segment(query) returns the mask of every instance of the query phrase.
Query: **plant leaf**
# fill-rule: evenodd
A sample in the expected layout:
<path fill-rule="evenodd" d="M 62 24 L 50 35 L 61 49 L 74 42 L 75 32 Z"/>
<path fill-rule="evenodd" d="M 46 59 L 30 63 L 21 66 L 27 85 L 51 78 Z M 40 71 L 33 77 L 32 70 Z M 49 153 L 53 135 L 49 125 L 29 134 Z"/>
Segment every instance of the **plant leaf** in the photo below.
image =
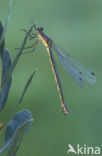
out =
<path fill-rule="evenodd" d="M 31 113 L 29 110 L 24 110 L 19 112 L 14 116 L 14 117 L 7 125 L 5 135 L 5 141 L 4 146 L 0 149 L 0 153 L 1 153 L 9 147 L 8 153 L 7 156 L 15 156 L 18 149 L 22 141 L 24 135 L 28 130 L 30 126 L 32 121 L 33 121 Z"/>
<path fill-rule="evenodd" d="M 3 29 L 3 27 L 1 21 L 0 24 L 0 40 L 2 35 Z"/>
<path fill-rule="evenodd" d="M 0 55 L 2 56 L 4 49 L 4 41 L 3 39 L 2 43 L 0 42 L 1 44 L 0 45 Z M 1 21 L 0 24 L 0 41 L 1 41 L 1 39 L 3 31 L 3 27 Z"/>
<path fill-rule="evenodd" d="M 14 112 L 23 99 L 24 96 L 33 78 L 33 77 L 35 74 L 37 70 L 37 69 L 34 71 L 33 72 L 30 76 L 27 82 L 21 95 L 19 99 L 12 110 L 12 112 L 10 114 L 9 120 L 11 116 Z"/>
<path fill-rule="evenodd" d="M 10 57 L 9 52 L 5 49 L 2 56 L 1 55 L 2 65 L 2 83 L 3 83 L 8 72 L 11 65 L 11 61 Z M 4 87 L 1 93 L 0 94 L 0 111 L 3 109 L 6 103 L 8 96 L 11 84 L 11 78 L 10 76 Z"/>
<path fill-rule="evenodd" d="M 12 5 L 13 0 L 10 0 L 8 11 L 6 20 L 4 26 L 4 28 L 0 39 L 0 43 L 1 45 L 3 41 L 5 38 L 5 37 L 8 27 L 10 19 L 10 13 Z"/>

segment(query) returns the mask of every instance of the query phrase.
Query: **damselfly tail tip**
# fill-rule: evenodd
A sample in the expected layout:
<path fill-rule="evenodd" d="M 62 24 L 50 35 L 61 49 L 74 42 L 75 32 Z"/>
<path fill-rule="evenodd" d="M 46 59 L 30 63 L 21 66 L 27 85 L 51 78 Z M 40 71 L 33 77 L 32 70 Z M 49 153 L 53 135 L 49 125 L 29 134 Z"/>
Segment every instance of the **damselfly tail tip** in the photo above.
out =
<path fill-rule="evenodd" d="M 66 104 L 64 104 L 64 106 L 62 108 L 64 115 L 67 115 L 69 112 L 68 108 Z"/>

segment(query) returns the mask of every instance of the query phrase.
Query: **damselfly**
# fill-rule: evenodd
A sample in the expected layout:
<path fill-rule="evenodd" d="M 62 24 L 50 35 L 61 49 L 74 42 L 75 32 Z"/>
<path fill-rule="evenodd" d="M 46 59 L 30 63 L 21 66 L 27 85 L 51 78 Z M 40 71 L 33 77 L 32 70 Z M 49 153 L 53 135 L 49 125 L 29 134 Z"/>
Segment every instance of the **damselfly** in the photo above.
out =
<path fill-rule="evenodd" d="M 53 48 L 56 53 L 61 63 L 64 68 L 71 76 L 76 82 L 80 87 L 83 87 L 83 80 L 85 80 L 89 83 L 94 84 L 96 82 L 96 78 L 93 72 L 84 65 L 80 63 L 75 59 L 71 56 L 69 55 L 65 55 L 62 51 L 48 36 L 44 34 L 43 29 L 43 27 L 38 27 L 37 29 L 35 25 L 35 28 L 36 34 L 33 34 L 35 35 L 31 37 L 33 38 L 38 37 L 38 39 L 33 45 L 35 49 L 35 47 L 39 39 L 46 48 L 47 49 L 50 60 L 51 65 L 52 67 L 52 71 L 53 71 L 56 83 L 59 94 L 60 100 L 61 100 L 61 104 L 64 114 L 66 114 L 68 113 L 68 109 L 66 103 L 65 105 L 64 98 L 62 88 L 62 87 L 59 75 L 56 64 L 52 51 Z"/>

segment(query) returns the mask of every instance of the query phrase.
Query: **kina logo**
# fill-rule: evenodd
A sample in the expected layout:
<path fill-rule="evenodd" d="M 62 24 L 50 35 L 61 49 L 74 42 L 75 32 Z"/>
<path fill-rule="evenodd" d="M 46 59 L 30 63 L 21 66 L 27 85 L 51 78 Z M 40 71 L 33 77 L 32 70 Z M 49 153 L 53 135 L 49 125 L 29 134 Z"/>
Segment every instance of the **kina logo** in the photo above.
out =
<path fill-rule="evenodd" d="M 88 146 L 84 144 L 83 146 L 82 146 L 78 144 L 77 143 L 77 147 L 75 149 L 70 143 L 68 146 L 67 154 L 72 153 L 78 155 L 100 155 L 101 153 L 101 148 L 97 146 L 97 147 Z"/>

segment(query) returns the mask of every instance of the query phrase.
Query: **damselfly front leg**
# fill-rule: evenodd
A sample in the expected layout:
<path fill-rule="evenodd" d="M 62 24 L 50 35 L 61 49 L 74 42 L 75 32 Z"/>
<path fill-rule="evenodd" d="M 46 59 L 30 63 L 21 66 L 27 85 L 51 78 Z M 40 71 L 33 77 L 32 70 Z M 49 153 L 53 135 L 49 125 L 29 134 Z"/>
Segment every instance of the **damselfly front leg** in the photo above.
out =
<path fill-rule="evenodd" d="M 26 29 L 25 28 L 21 28 L 21 31 L 25 32 L 27 34 L 28 33 Z M 32 37 L 30 33 L 29 36 L 30 37 Z"/>

